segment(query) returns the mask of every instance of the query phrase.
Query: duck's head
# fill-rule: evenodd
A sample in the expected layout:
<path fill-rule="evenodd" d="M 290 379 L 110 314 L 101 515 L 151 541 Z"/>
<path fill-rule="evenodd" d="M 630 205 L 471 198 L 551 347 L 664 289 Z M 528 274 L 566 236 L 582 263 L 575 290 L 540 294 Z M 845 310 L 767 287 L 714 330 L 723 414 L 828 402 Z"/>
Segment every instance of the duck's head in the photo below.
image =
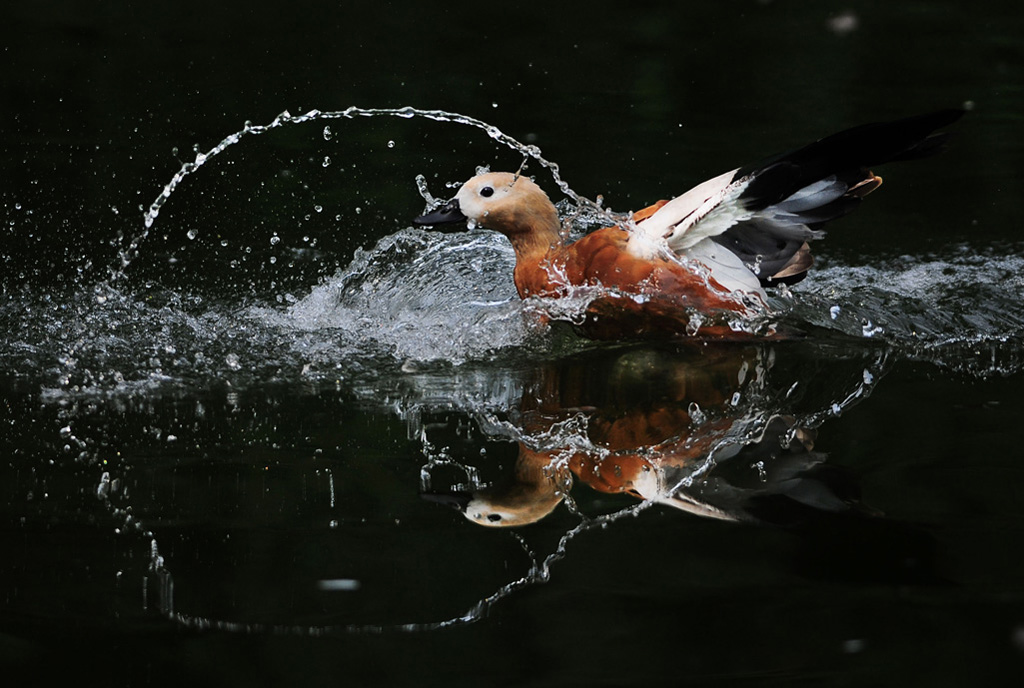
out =
<path fill-rule="evenodd" d="M 467 223 L 471 228 L 478 227 L 497 231 L 511 238 L 521 235 L 530 235 L 557 238 L 559 225 L 556 209 L 544 191 L 530 179 L 522 175 L 500 172 L 477 175 L 465 183 L 451 201 L 434 211 L 414 219 L 413 224 L 417 226 L 431 226 L 456 223 Z"/>

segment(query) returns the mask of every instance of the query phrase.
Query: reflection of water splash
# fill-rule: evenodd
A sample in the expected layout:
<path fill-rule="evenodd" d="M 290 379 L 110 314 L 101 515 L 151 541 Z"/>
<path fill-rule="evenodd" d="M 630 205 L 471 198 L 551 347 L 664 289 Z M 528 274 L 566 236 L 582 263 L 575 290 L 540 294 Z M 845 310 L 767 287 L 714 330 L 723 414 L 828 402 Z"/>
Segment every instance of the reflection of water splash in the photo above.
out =
<path fill-rule="evenodd" d="M 554 566 L 567 555 L 576 536 L 608 527 L 626 517 L 638 515 L 655 503 L 650 501 L 619 508 L 610 513 L 594 514 L 592 506 L 584 503 L 568 505 L 578 521 L 559 535 L 556 544 L 530 548 L 521 537 L 509 534 L 522 545 L 525 561 L 515 573 L 505 575 L 513 579 L 495 586 L 459 613 L 437 621 L 380 624 L 254 623 L 189 613 L 187 600 L 175 603 L 175 573 L 187 568 L 176 569 L 173 555 L 164 561 L 149 528 L 159 531 L 159 515 L 145 529 L 141 523 L 148 520 L 138 501 L 119 492 L 116 487 L 126 481 L 118 479 L 133 468 L 124 464 L 105 469 L 95 492 L 111 497 L 110 508 L 129 514 L 128 503 L 135 504 L 136 532 L 148 538 L 149 555 L 142 578 L 144 604 L 164 617 L 190 628 L 210 628 L 239 633 L 269 632 L 294 635 L 315 635 L 392 632 L 422 632 L 475 623 L 485 618 L 495 605 L 526 588 L 549 581 Z M 459 462 L 472 467 L 432 434 L 432 427 L 422 422 L 422 415 L 455 409 L 486 418 L 497 430 L 486 435 L 500 439 L 532 439 L 541 448 L 555 447 L 578 440 L 580 449 L 594 446 L 585 435 L 585 418 L 578 412 L 541 433 L 525 432 L 521 426 L 508 424 L 494 412 L 511 408 L 523 393 L 522 370 L 491 365 L 476 371 L 460 368 L 394 376 L 401 384 L 401 406 L 395 406 L 387 384 L 375 384 L 376 396 L 366 398 L 379 408 L 404 410 L 410 423 L 417 423 L 424 439 L 422 450 L 429 463 Z M 789 389 L 788 399 L 798 399 L 803 389 L 777 385 L 772 390 L 764 386 L 771 358 L 740 368 L 739 379 L 748 383 L 740 397 L 730 401 L 741 406 L 751 405 L 784 389 Z M 250 425 L 231 422 L 226 426 L 217 423 L 219 433 L 251 436 Z M 169 442 L 170 426 L 149 420 L 149 424 L 164 428 L 163 440 Z M 636 370 L 647 358 L 633 356 L 628 370 Z M 242 413 L 232 417 L 264 418 L 262 413 Z M 176 443 L 191 444 L 186 428 Z M 188 426 L 191 419 L 174 414 L 175 422 Z M 752 420 L 741 432 L 753 432 L 758 421 Z M 480 482 L 480 478 L 468 471 L 467 483 Z M 712 422 L 715 416 L 709 409 L 703 422 Z M 335 500 L 332 477 L 330 497 L 332 508 Z M 835 376 L 826 376 L 831 384 L 836 382 Z M 494 389 L 504 389 L 504 393 L 493 395 Z M 76 434 L 72 426 L 67 436 Z M 516 566 L 517 558 L 512 558 L 510 564 Z M 178 585 L 183 592 L 190 586 Z"/>
<path fill-rule="evenodd" d="M 642 502 L 612 513 L 586 518 L 561 536 L 552 551 L 541 558 L 536 555 L 521 536 L 513 532 L 507 534 L 518 542 L 530 562 L 527 572 L 520 577 L 507 583 L 475 603 L 463 613 L 450 618 L 437 621 L 389 624 L 336 624 L 314 625 L 247 623 L 197 616 L 178 611 L 171 611 L 168 616 L 185 627 L 197 629 L 212 629 L 237 633 L 272 633 L 276 635 L 319 636 L 342 634 L 376 634 L 388 632 L 428 632 L 477 623 L 485 618 L 496 604 L 520 591 L 550 581 L 552 566 L 566 556 L 570 543 L 580 535 L 593 530 L 604 529 L 624 518 L 637 516 L 651 506 L 654 502 Z"/>
<path fill-rule="evenodd" d="M 103 458 L 105 452 L 97 447 L 103 443 L 92 437 L 82 439 L 77 436 L 72 426 L 77 424 L 77 419 L 65 418 L 68 423 L 59 433 L 64 441 L 76 444 L 81 450 L 75 459 L 77 463 L 87 466 L 99 466 L 103 468 L 94 495 L 117 525 L 113 528 L 116 536 L 129 535 L 141 538 L 148 543 L 148 560 L 141 574 L 141 606 L 143 611 L 154 609 L 162 615 L 169 615 L 174 613 L 174 585 L 173 576 L 160 552 L 156 535 L 144 522 L 133 513 L 124 477 L 126 467 Z M 167 435 L 168 441 L 175 441 L 174 435 Z M 158 436 L 163 432 L 159 429 L 155 429 Z M 118 571 L 118 579 L 124 571 Z"/>

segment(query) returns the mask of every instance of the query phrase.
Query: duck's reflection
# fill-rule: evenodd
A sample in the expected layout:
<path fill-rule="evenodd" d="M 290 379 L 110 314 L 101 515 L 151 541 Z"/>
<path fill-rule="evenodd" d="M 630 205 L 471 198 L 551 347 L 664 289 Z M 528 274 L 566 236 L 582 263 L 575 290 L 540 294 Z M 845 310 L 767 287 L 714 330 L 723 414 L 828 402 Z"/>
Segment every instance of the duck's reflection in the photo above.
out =
<path fill-rule="evenodd" d="M 524 391 L 509 433 L 519 446 L 514 468 L 492 484 L 424 493 L 426 498 L 455 506 L 472 522 L 491 527 L 523 526 L 541 520 L 563 503 L 579 513 L 572 488 L 577 481 L 600 493 L 624 494 L 700 516 L 725 520 L 786 520 L 807 509 L 837 512 L 859 507 L 854 490 L 814 449 L 815 432 L 809 425 L 821 416 L 798 412 L 794 391 L 811 383 L 787 370 L 779 381 L 775 372 L 775 349 L 763 346 L 724 345 L 716 347 L 634 348 L 609 355 L 607 351 L 540 367 Z M 837 398 L 851 398 L 847 388 Z"/>

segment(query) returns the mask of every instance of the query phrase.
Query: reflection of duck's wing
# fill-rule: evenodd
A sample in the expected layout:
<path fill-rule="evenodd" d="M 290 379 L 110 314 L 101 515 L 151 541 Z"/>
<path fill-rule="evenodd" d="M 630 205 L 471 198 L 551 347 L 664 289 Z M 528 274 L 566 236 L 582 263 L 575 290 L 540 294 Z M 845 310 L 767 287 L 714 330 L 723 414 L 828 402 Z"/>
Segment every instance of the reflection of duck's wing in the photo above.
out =
<path fill-rule="evenodd" d="M 633 482 L 633 489 L 629 492 L 643 499 L 672 507 L 693 515 L 708 518 L 730 521 L 739 520 L 738 516 L 708 502 L 700 500 L 671 482 L 671 473 L 676 471 L 662 469 L 647 471 L 643 477 Z"/>
<path fill-rule="evenodd" d="M 827 463 L 825 454 L 813 451 L 814 432 L 801 428 L 792 428 L 793 418 L 778 416 L 771 419 L 757 442 L 722 447 L 715 453 L 715 464 L 705 473 L 696 478 L 683 474 L 675 476 L 675 497 L 703 503 L 730 515 L 734 520 L 745 520 L 786 525 L 801 521 L 811 513 L 875 513 L 860 502 L 859 488 L 853 473 Z M 673 475 L 667 474 L 664 479 L 672 486 Z"/>

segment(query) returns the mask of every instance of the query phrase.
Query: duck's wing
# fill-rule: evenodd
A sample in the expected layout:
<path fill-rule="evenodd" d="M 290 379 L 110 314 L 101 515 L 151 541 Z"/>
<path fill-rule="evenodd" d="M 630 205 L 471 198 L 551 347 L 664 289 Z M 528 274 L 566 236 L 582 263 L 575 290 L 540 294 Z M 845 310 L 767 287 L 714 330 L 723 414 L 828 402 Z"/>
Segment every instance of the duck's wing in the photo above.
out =
<path fill-rule="evenodd" d="M 925 157 L 939 150 L 946 134 L 933 132 L 958 120 L 964 110 L 945 110 L 886 123 L 867 124 L 827 137 L 802 148 L 776 156 L 759 164 L 733 170 L 703 183 L 671 201 L 637 224 L 638 234 L 646 241 L 664 240 L 674 252 L 695 257 L 714 251 L 713 243 L 726 248 L 766 286 L 780 282 L 791 283 L 802 278 L 812 263 L 808 241 L 822 237 L 820 226 L 855 209 L 861 199 L 882 183 L 868 168 L 887 162 Z"/>

